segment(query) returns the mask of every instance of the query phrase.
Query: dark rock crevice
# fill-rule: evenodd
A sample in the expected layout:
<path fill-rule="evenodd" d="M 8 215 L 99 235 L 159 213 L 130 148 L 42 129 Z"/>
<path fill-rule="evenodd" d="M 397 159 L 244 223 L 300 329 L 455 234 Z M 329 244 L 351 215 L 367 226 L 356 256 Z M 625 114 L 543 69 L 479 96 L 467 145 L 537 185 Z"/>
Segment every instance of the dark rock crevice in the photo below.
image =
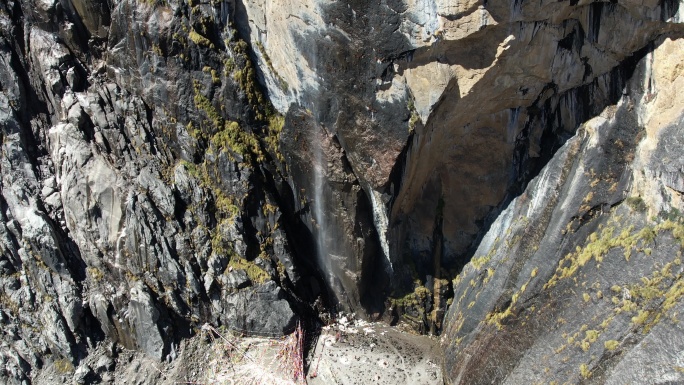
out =
<path fill-rule="evenodd" d="M 647 331 L 642 331 L 635 319 L 614 312 L 610 301 L 600 300 L 607 289 L 621 287 L 614 284 L 647 274 L 654 258 L 670 258 L 655 250 L 667 244 L 665 231 L 633 246 L 618 242 L 601 251 L 592 251 L 590 260 L 577 263 L 576 256 L 607 240 L 623 237 L 627 234 L 648 234 L 649 226 L 657 226 L 657 218 L 647 219 L 643 212 L 635 209 L 637 198 L 625 199 L 635 182 L 631 179 L 638 146 L 644 137 L 636 103 L 644 101 L 644 61 L 659 45 L 655 44 L 645 48 L 615 71 L 617 75 L 607 75 L 611 80 L 623 82 L 616 106 L 605 109 L 594 123 L 585 123 L 575 137 L 568 140 L 527 189 L 504 211 L 483 242 L 478 253 L 489 253 L 468 267 L 457 280 L 464 298 L 454 303 L 447 320 L 446 334 L 452 342 L 447 342 L 445 367 L 452 383 L 487 383 L 491 380 L 521 382 L 517 368 L 528 365 L 531 357 L 550 369 L 532 376 L 549 380 L 557 375 L 565 379 L 576 376 L 579 383 L 604 383 L 615 378 L 617 369 L 629 349 L 636 349 L 642 339 L 650 338 Z M 554 185 L 550 201 L 542 204 L 551 215 L 539 217 L 539 209 L 529 218 L 527 209 L 539 194 Z M 480 269 L 495 272 L 490 283 L 465 291 L 463 286 Z M 544 359 L 539 347 L 550 345 L 559 361 Z M 479 304 L 470 310 L 465 307 L 474 294 L 480 297 Z M 500 246 L 492 242 L 493 236 L 507 230 Z M 638 303 L 648 303 L 648 299 L 635 296 L 630 299 Z M 613 303 L 627 300 L 615 291 Z M 541 237 L 529 238 L 528 230 L 539 232 Z M 637 286 L 625 284 L 634 295 Z M 501 256 L 514 256 L 510 264 Z M 488 353 L 480 354 L 482 346 L 487 346 Z M 565 331 L 561 339 L 554 330 Z M 553 181 L 557 172 L 562 174 L 558 181 Z M 566 332 L 582 325 L 578 332 Z M 517 349 L 506 348 L 513 341 Z M 630 315 L 634 311 L 623 307 Z M 587 354 L 593 355 L 587 364 Z M 528 241 L 532 248 L 522 245 Z M 508 368 L 503 374 L 500 367 Z M 481 358 L 468 360 L 469 356 Z"/>
<path fill-rule="evenodd" d="M 479 241 L 502 210 L 506 208 L 510 201 L 521 193 L 531 179 L 535 177 L 544 165 L 553 157 L 555 153 L 574 132 L 581 123 L 596 115 L 606 107 L 615 103 L 623 94 L 623 90 L 627 80 L 631 79 L 635 65 L 654 47 L 650 43 L 626 58 L 622 63 L 604 75 L 595 78 L 589 83 L 560 93 L 556 84 L 550 83 L 540 93 L 535 102 L 525 109 L 524 119 L 519 124 L 522 128 L 516 138 L 511 165 L 511 176 L 501 200 L 484 211 L 479 218 L 475 219 L 475 225 L 479 230 L 468 242 L 467 251 L 462 251 L 458 258 L 461 262 L 456 264 L 446 265 L 447 269 L 462 266 L 468 261 L 477 248 Z M 395 210 L 393 216 L 398 225 L 402 220 Z M 400 240 L 395 242 L 403 244 Z"/>
<path fill-rule="evenodd" d="M 653 139 L 634 127 L 640 111 L 658 103 L 659 83 L 635 68 L 668 37 L 681 37 L 681 27 L 666 21 L 679 12 L 679 2 L 663 1 L 652 7 L 623 4 L 540 4 L 522 1 L 422 9 L 396 1 L 311 3 L 310 14 L 289 18 L 302 28 L 283 30 L 276 2 L 261 8 L 259 1 L 114 3 L 76 0 L 50 3 L 18 1 L 2 5 L 0 55 L 7 68 L 0 68 L 0 124 L 2 128 L 0 258 L 0 364 L 12 385 L 28 381 L 38 372 L 94 364 L 95 350 L 114 357 L 120 348 L 141 350 L 156 360 L 175 358 L 176 347 L 204 323 L 251 335 L 283 335 L 301 321 L 313 330 L 335 310 L 353 310 L 374 320 L 390 314 L 424 332 L 439 333 L 448 298 L 454 296 L 445 331 L 452 339 L 445 367 L 452 380 L 459 368 L 481 368 L 465 375 L 471 383 L 509 378 L 526 357 L 509 346 L 533 350 L 535 338 L 559 322 L 548 305 L 570 313 L 574 308 L 557 301 L 565 293 L 543 294 L 544 281 L 561 281 L 554 290 L 575 290 L 554 271 L 559 260 L 609 225 L 614 215 L 632 215 L 627 206 L 657 206 L 673 214 L 682 190 L 677 168 L 665 167 L 640 175 L 629 170 L 639 141 Z M 666 198 L 645 203 L 625 194 L 662 178 Z M 542 200 L 546 205 L 535 222 L 522 229 L 507 215 Z M 607 358 L 594 369 L 596 378 L 608 376 L 629 356 L 592 353 Z M 621 127 L 601 126 L 600 149 L 582 142 L 600 128 L 581 125 L 597 116 Z M 544 177 L 561 180 L 550 199 L 534 195 Z M 495 248 L 489 235 L 507 219 L 516 234 L 503 236 Z M 98 370 L 83 378 L 107 382 L 107 370 Z M 651 248 L 660 251 L 668 242 L 661 235 Z M 557 212 L 557 202 L 566 202 L 573 212 Z M 593 302 L 599 300 L 595 289 L 582 288 Z M 510 261 L 499 258 L 498 248 L 509 250 Z M 475 315 L 459 326 L 459 312 Z M 508 339 L 489 338 L 494 330 Z M 634 95 L 649 93 L 642 103 Z M 484 353 L 477 343 L 492 347 Z"/>

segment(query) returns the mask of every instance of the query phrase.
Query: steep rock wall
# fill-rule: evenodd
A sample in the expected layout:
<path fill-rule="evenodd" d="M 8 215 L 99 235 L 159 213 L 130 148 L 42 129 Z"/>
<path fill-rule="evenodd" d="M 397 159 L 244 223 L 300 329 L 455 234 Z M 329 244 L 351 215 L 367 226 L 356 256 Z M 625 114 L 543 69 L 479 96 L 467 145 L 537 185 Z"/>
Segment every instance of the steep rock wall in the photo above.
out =
<path fill-rule="evenodd" d="M 615 103 L 626 74 L 613 70 L 629 57 L 662 33 L 675 29 L 675 25 L 658 22 L 674 16 L 665 4 L 632 8 L 628 5 L 555 3 L 545 4 L 488 2 L 485 6 L 478 4 L 478 10 L 487 14 L 479 30 L 464 37 L 458 23 L 444 22 L 441 38 L 428 49 L 417 49 L 409 68 L 420 68 L 423 62 L 437 60 L 451 65 L 455 74 L 450 89 L 436 107 L 425 130 L 416 137 L 408 157 L 406 180 L 393 208 L 393 216 L 398 221 L 406 216 L 417 223 L 398 233 L 407 234 L 406 242 L 418 248 L 429 249 L 423 243 L 431 231 L 419 222 L 420 213 L 436 209 L 439 196 L 446 196 L 444 212 L 456 214 L 447 216 L 443 229 L 447 256 L 457 257 L 467 251 L 481 228 L 478 224 L 498 208 L 525 178 L 524 173 L 552 143 L 541 143 L 544 137 L 556 137 L 559 143 L 582 122 L 608 104 Z M 457 13 L 453 17 L 459 20 L 468 17 Z M 445 264 L 458 264 L 447 260 Z M 401 238 L 395 244 L 402 245 Z"/>
<path fill-rule="evenodd" d="M 469 259 L 484 232 L 500 212 L 576 130 L 579 125 L 618 101 L 636 60 L 645 54 L 659 36 L 678 36 L 681 32 L 679 2 L 616 3 L 594 2 L 413 1 L 349 2 L 310 1 L 293 4 L 287 2 L 237 1 L 236 25 L 250 38 L 261 77 L 275 106 L 284 114 L 308 109 L 314 120 L 339 142 L 344 156 L 364 193 L 360 198 L 373 208 L 375 231 L 362 233 L 350 228 L 335 233 L 341 244 L 353 245 L 360 237 L 379 256 L 368 262 L 369 253 L 347 246 L 346 259 L 332 263 L 352 277 L 367 275 L 359 266 L 374 266 L 375 286 L 364 286 L 360 280 L 342 285 L 354 297 L 376 297 L 370 312 L 396 309 L 395 304 L 420 303 L 408 309 L 414 319 L 432 322 L 440 320 L 449 286 L 449 281 Z M 325 207 L 332 217 L 345 217 L 341 206 L 329 202 Z M 302 201 L 311 201 L 313 193 L 304 186 L 292 189 L 302 194 Z M 435 295 L 412 298 L 426 287 Z M 330 182 L 331 190 L 342 189 Z"/>
<path fill-rule="evenodd" d="M 628 215 L 634 230 L 651 229 L 665 249 L 644 246 L 639 238 L 632 274 L 616 284 L 629 294 L 611 295 L 625 308 L 619 330 L 635 317 L 638 341 L 663 339 L 663 334 L 638 333 L 674 326 L 661 321 L 676 304 L 661 305 L 653 297 L 675 288 L 674 301 L 678 304 L 676 261 L 658 278 L 644 254 L 675 254 L 681 186 L 678 120 L 682 111 L 675 90 L 679 81 L 680 2 L 541 2 L 486 1 L 13 1 L 0 4 L 0 120 L 3 152 L 0 157 L 0 366 L 9 383 L 24 383 L 45 367 L 62 371 L 65 379 L 78 364 L 84 368 L 91 352 L 114 358 L 123 348 L 144 351 L 150 358 L 173 359 L 179 342 L 205 322 L 251 333 L 279 335 L 291 330 L 299 316 L 313 318 L 337 306 L 375 317 L 407 321 L 420 330 L 439 331 L 449 297 L 455 296 L 447 317 L 445 369 L 451 382 L 522 376 L 511 368 L 539 357 L 534 349 L 524 359 L 529 336 L 506 341 L 520 341 L 520 349 L 476 361 L 467 358 L 517 311 L 527 276 L 552 281 L 561 255 L 593 239 Z M 515 236 L 504 247 L 491 247 L 497 231 L 503 238 L 509 229 L 525 241 L 530 254 L 537 247 L 553 251 L 558 257 L 533 274 L 537 265 L 507 265 L 484 285 L 488 294 L 470 298 L 467 290 L 475 271 L 485 279 L 490 270 L 476 270 L 497 259 L 477 259 L 461 272 L 486 230 L 494 223 L 475 256 L 496 255 L 502 264 L 515 262 L 500 253 L 515 247 Z M 646 350 L 620 349 L 625 359 L 607 361 L 580 354 L 573 362 L 583 378 L 622 380 L 617 370 L 651 354 Z M 563 211 L 555 221 L 567 227 L 561 253 L 543 238 L 553 210 Z M 536 218 L 537 228 L 522 222 L 511 225 L 517 208 Z M 600 336 L 585 333 L 578 348 L 592 353 Z M 91 381 L 113 369 L 108 360 L 88 372 Z M 656 282 L 636 289 L 642 300 L 631 301 L 637 276 Z M 576 375 L 575 367 L 556 361 L 557 376 Z M 550 159 L 552 162 L 524 195 L 522 190 Z M 549 290 L 567 290 L 566 273 Z M 538 322 L 532 332 L 548 330 L 550 324 Z M 543 300 L 534 309 L 556 304 Z"/>
<path fill-rule="evenodd" d="M 300 314 L 314 314 L 310 304 L 327 299 L 313 255 L 306 254 L 312 237 L 286 211 L 292 194 L 276 166 L 266 160 L 278 157 L 277 139 L 283 123 L 259 90 L 246 44 L 229 25 L 231 10 L 229 2 L 207 4 L 176 2 L 48 2 L 7 2 L 0 5 L 0 122 L 3 152 L 0 158 L 0 320 L 1 326 L 0 373 L 3 383 L 20 384 L 31 380 L 39 370 L 56 370 L 59 376 L 68 376 L 96 350 L 105 357 L 105 364 L 86 370 L 87 382 L 97 381 L 109 371 L 121 349 L 136 349 L 157 360 L 175 358 L 179 341 L 191 335 L 205 322 L 243 332 L 278 336 L 293 330 Z"/>
<path fill-rule="evenodd" d="M 682 41 L 659 38 L 652 52 L 642 58 L 617 105 L 608 107 L 598 116 L 581 125 L 578 133 L 561 148 L 554 158 L 496 220 L 478 248 L 475 256 L 455 281 L 453 306 L 448 311 L 442 343 L 446 350 L 444 366 L 449 383 L 475 384 L 486 383 L 526 384 L 533 382 L 620 383 L 642 382 L 655 383 L 682 381 L 682 373 L 677 370 L 678 354 L 682 347 L 681 327 L 675 317 L 684 304 L 681 254 L 684 249 L 681 187 L 677 187 L 683 169 L 678 147 L 681 142 L 684 114 L 671 108 L 683 102 L 675 86 L 681 82 Z"/>

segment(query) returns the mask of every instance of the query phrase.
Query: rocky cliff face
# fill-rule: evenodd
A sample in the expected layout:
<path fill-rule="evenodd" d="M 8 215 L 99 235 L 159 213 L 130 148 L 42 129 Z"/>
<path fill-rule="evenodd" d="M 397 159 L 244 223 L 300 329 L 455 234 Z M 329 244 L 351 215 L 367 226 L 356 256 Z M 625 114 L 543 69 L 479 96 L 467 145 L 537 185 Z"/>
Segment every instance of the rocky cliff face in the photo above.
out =
<path fill-rule="evenodd" d="M 111 358 L 120 348 L 141 350 L 154 359 L 174 358 L 178 344 L 204 322 L 257 334 L 278 335 L 291 331 L 297 320 L 339 308 L 411 323 L 416 329 L 439 331 L 445 318 L 446 379 L 452 383 L 534 378 L 629 382 L 625 368 L 647 355 L 657 362 L 674 362 L 653 352 L 651 347 L 678 327 L 671 320 L 679 305 L 682 171 L 680 144 L 681 21 L 678 2 L 377 1 L 144 1 L 24 0 L 0 3 L 0 119 L 2 123 L 0 257 L 0 372 L 11 384 L 30 380 L 41 369 L 56 368 L 65 373 L 89 361 L 88 381 L 106 378 L 112 361 L 91 362 L 92 352 Z M 675 378 L 676 373 L 655 366 L 651 378 Z M 484 347 L 501 350 L 496 354 L 482 354 Z"/>
<path fill-rule="evenodd" d="M 398 314 L 407 313 L 417 324 L 439 323 L 450 288 L 449 282 L 469 259 L 488 226 L 581 124 L 618 102 L 638 60 L 654 48 L 654 41 L 661 36 L 680 36 L 679 2 L 644 3 L 564 2 L 539 3 L 513 2 L 387 1 L 369 5 L 364 2 L 299 2 L 295 4 L 245 0 L 239 7 L 236 23 L 253 44 L 261 77 L 276 108 L 284 114 L 296 114 L 304 108 L 325 133 L 333 136 L 353 174 L 345 185 L 329 180 L 325 211 L 338 220 L 348 217 L 347 208 L 331 195 L 344 193 L 357 184 L 364 193 L 354 200 L 372 207 L 363 222 L 373 221 L 375 232 L 337 225 L 336 238 L 346 251 L 344 258 L 328 258 L 352 280 L 343 281 L 337 297 L 367 298 L 366 311 L 399 310 Z M 375 279 L 372 286 L 363 281 L 370 269 Z M 328 155 L 327 164 L 334 162 L 337 155 Z M 357 247 L 359 238 L 365 247 Z"/>
<path fill-rule="evenodd" d="M 476 255 L 455 281 L 456 296 L 448 314 L 442 342 L 446 349 L 445 366 L 451 383 L 502 383 L 515 384 L 545 382 L 602 383 L 677 383 L 684 379 L 678 368 L 682 329 L 677 317 L 684 304 L 681 255 L 684 247 L 682 209 L 682 158 L 678 149 L 682 136 L 682 112 L 672 107 L 681 103 L 679 93 L 672 88 L 680 79 L 682 41 L 662 37 L 656 41 L 654 50 L 642 58 L 620 101 L 581 126 L 576 136 L 569 140 L 520 196 L 516 198 L 494 223 L 477 250 Z"/>
<path fill-rule="evenodd" d="M 297 254 L 305 261 L 296 263 L 290 243 L 306 245 L 309 240 L 280 208 L 292 193 L 272 161 L 278 157 L 277 140 L 283 121 L 271 108 L 255 82 L 247 45 L 230 26 L 231 11 L 228 3 L 205 4 L 116 2 L 49 2 L 10 2 L 2 5 L 0 39 L 1 74 L 0 115 L 2 122 L 2 189 L 0 317 L 2 324 L 1 375 L 11 383 L 23 383 L 42 368 L 57 367 L 66 373 L 102 343 L 110 345 L 108 356 L 121 348 L 141 350 L 154 359 L 173 357 L 179 340 L 192 334 L 203 321 L 264 335 L 278 335 L 293 330 L 299 314 L 304 314 L 325 286 L 305 252 Z"/>

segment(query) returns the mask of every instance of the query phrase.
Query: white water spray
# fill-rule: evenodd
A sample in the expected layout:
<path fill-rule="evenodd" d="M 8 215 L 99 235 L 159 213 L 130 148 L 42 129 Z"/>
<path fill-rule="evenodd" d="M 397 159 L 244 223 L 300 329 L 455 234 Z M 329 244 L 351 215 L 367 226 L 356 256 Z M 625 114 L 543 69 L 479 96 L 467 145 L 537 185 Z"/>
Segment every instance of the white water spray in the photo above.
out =
<path fill-rule="evenodd" d="M 324 153 L 324 143 L 328 140 L 325 128 L 320 125 L 320 109 L 316 98 L 313 98 L 310 106 L 310 110 L 313 125 L 310 134 L 310 148 L 312 152 L 313 164 L 312 163 L 313 181 L 313 203 L 312 207 L 313 225 L 313 232 L 316 239 L 316 255 L 317 261 L 325 277 L 326 281 L 330 288 L 333 288 L 334 277 L 331 258 L 331 241 L 329 221 L 330 221 L 326 212 L 326 201 L 325 176 L 327 173 L 327 159 Z M 310 51 L 310 64 L 312 71 L 316 72 L 318 58 L 317 52 L 317 48 L 314 44 Z"/>
<path fill-rule="evenodd" d="M 385 208 L 381 193 L 369 188 L 373 213 L 373 217 L 376 228 L 377 229 L 380 242 L 381 249 L 386 260 L 389 271 L 392 272 L 393 268 L 392 262 L 390 258 L 389 243 L 387 236 L 387 232 L 389 227 L 389 221 L 386 209 Z"/>
<path fill-rule="evenodd" d="M 331 259 L 331 249 L 328 219 L 325 210 L 326 205 L 325 192 L 325 177 L 327 169 L 327 162 L 323 153 L 323 142 L 326 138 L 323 129 L 316 127 L 312 133 L 311 138 L 311 148 L 313 152 L 313 163 L 312 167 L 313 171 L 313 215 L 317 248 L 317 257 L 319 265 L 326 276 L 327 283 L 332 287 L 334 277 L 332 272 Z"/>

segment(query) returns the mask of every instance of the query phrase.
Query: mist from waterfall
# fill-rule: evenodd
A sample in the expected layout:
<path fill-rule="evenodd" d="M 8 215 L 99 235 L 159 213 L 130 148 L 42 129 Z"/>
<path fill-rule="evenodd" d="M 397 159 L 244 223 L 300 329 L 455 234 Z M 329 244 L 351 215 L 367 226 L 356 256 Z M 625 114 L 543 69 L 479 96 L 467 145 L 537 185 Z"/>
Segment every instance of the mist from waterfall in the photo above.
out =
<path fill-rule="evenodd" d="M 312 181 L 313 199 L 311 208 L 312 212 L 313 232 L 316 243 L 316 254 L 317 262 L 324 276 L 326 283 L 336 297 L 340 298 L 339 290 L 335 290 L 335 276 L 332 261 L 332 255 L 334 251 L 333 238 L 331 231 L 331 219 L 326 210 L 327 193 L 326 188 L 326 176 L 328 172 L 327 158 L 324 153 L 324 146 L 328 139 L 328 132 L 321 122 L 321 112 L 317 97 L 312 99 L 309 110 L 311 114 L 313 124 L 309 137 L 313 163 L 311 169 L 313 173 Z M 318 63 L 317 50 L 314 45 L 311 50 L 310 64 L 314 72 Z"/>
<path fill-rule="evenodd" d="M 325 158 L 323 152 L 322 144 L 325 133 L 321 127 L 316 126 L 311 136 L 311 147 L 314 161 L 312 166 L 313 176 L 313 203 L 312 210 L 315 232 L 317 261 L 325 276 L 327 284 L 332 288 L 334 281 L 334 277 L 331 264 L 331 250 L 329 228 L 329 220 L 325 211 L 326 204 L 325 189 L 325 176 L 327 167 Z"/>

